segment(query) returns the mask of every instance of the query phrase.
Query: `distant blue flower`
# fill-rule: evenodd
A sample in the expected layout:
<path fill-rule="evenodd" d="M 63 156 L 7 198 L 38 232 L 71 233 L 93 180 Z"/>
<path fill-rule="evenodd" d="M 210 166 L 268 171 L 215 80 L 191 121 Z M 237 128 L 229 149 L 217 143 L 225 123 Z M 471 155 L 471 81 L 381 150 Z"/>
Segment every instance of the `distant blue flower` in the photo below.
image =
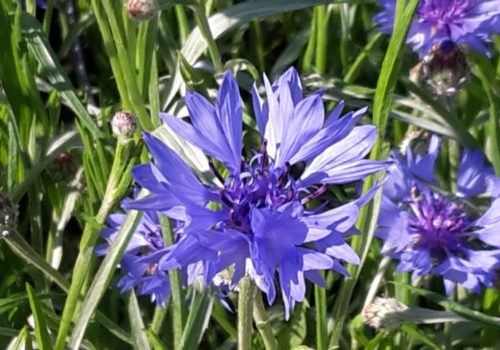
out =
<path fill-rule="evenodd" d="M 382 253 L 399 260 L 396 270 L 400 272 L 412 272 L 413 280 L 428 275 L 435 275 L 443 278 L 447 294 L 451 294 L 457 283 L 474 292 L 479 292 L 482 284 L 490 288 L 496 275 L 495 270 L 500 264 L 500 208 L 500 199 L 494 197 L 487 211 L 480 211 L 470 203 L 470 198 L 486 193 L 491 193 L 492 186 L 499 180 L 493 175 L 493 169 L 485 164 L 485 159 L 481 152 L 466 150 L 463 155 L 457 177 L 457 193 L 453 199 L 437 191 L 437 182 L 433 176 L 434 164 L 439 151 L 438 139 L 434 137 L 430 141 L 429 153 L 423 156 L 417 156 L 409 149 L 406 157 L 394 154 L 395 163 L 388 171 L 387 181 L 384 185 L 384 193 L 376 236 L 384 240 Z"/>
<path fill-rule="evenodd" d="M 498 0 L 421 0 L 408 34 L 407 42 L 412 46 L 414 51 L 423 56 L 437 44 L 450 41 L 458 45 L 467 47 L 474 51 L 488 55 L 488 51 L 485 45 L 489 43 L 493 34 L 500 34 L 500 8 Z M 388 34 L 392 33 L 395 13 L 396 0 L 378 0 L 379 5 L 383 7 L 382 11 L 374 17 L 375 23 L 380 27 L 381 31 Z"/>
<path fill-rule="evenodd" d="M 138 295 L 150 295 L 153 302 L 160 306 L 164 306 L 166 300 L 170 293 L 170 287 L 167 273 L 158 269 L 157 265 L 159 258 L 155 258 L 155 253 L 165 248 L 158 216 L 155 212 L 149 211 L 144 212 L 140 221 L 126 248 L 120 263 L 124 276 L 119 280 L 118 285 L 122 293 L 131 289 L 136 288 Z M 119 230 L 127 217 L 126 213 L 116 213 L 109 216 L 107 223 L 108 227 L 104 228 L 101 232 L 101 237 L 105 239 L 107 243 L 97 246 L 95 250 L 96 255 L 101 256 L 107 254 L 110 244 L 115 240 Z M 142 261 L 146 258 L 150 258 L 148 262 Z M 126 206 L 127 200 L 123 202 Z"/>
<path fill-rule="evenodd" d="M 162 115 L 163 120 L 176 133 L 225 166 L 227 175 L 223 178 L 212 160 L 212 171 L 224 186 L 219 187 L 202 183 L 170 148 L 150 134 L 144 133 L 144 139 L 156 163 L 135 167 L 133 174 L 138 183 L 150 191 L 153 195 L 128 206 L 140 209 L 157 210 L 172 218 L 183 222 L 183 237 L 165 253 L 159 262 L 159 269 L 165 271 L 175 268 L 187 268 L 189 281 L 193 281 L 196 275 L 202 275 L 206 285 L 210 284 L 222 273 L 232 275 L 231 286 L 235 286 L 247 272 L 260 289 L 267 294 L 268 302 L 273 303 L 276 296 L 275 277 L 277 272 L 287 318 L 295 303 L 303 300 L 305 295 L 305 278 L 317 283 L 323 283 L 318 271 L 329 269 L 348 275 L 341 262 L 360 263 L 357 255 L 344 240 L 346 235 L 355 233 L 354 224 L 358 216 L 358 209 L 372 197 L 370 193 L 357 200 L 330 210 L 323 210 L 324 206 L 304 205 L 326 192 L 326 185 L 356 182 L 373 173 L 386 167 L 386 163 L 364 159 L 375 141 L 376 131 L 374 126 L 354 126 L 367 109 L 349 113 L 340 118 L 343 103 L 339 104 L 326 121 L 320 92 L 304 98 L 298 74 L 291 68 L 272 85 L 265 77 L 266 101 L 262 101 L 254 85 L 253 103 L 256 119 L 263 141 L 261 147 L 246 161 L 242 156 L 242 105 L 237 83 L 230 73 L 225 74 L 215 106 L 198 93 L 189 92 L 185 100 L 191 119 L 191 125 L 170 115 Z M 299 162 L 306 165 L 301 175 L 292 167 Z"/>
<path fill-rule="evenodd" d="M 37 8 L 38 7 L 44 9 L 46 9 L 47 5 L 47 1 L 45 0 L 36 0 L 35 4 Z M 21 3 L 23 9 L 27 8 L 26 7 L 26 1 L 24 0 Z"/>

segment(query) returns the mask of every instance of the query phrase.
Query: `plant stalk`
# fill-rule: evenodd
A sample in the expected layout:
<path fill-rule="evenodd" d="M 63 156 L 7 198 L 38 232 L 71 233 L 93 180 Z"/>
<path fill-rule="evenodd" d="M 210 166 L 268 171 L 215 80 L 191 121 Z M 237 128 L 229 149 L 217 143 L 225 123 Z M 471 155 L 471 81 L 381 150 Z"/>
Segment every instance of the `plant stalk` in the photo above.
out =
<path fill-rule="evenodd" d="M 269 323 L 269 316 L 266 310 L 263 302 L 261 293 L 257 290 L 254 295 L 253 314 L 253 318 L 255 322 L 257 328 L 259 332 L 262 337 L 266 350 L 277 350 L 279 347 L 276 339 L 271 327 Z"/>
<path fill-rule="evenodd" d="M 247 274 L 241 281 L 238 302 L 238 350 L 252 350 L 252 333 L 253 327 L 252 323 L 253 303 L 255 292 L 255 287 L 253 282 Z"/>

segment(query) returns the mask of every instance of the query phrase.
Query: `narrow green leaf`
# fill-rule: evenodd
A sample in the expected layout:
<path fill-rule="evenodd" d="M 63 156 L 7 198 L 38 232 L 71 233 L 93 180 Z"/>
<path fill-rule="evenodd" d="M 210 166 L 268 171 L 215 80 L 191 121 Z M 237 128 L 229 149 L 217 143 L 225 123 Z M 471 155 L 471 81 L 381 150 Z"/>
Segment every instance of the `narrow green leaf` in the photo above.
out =
<path fill-rule="evenodd" d="M 29 264 L 33 265 L 37 269 L 41 272 L 49 279 L 53 281 L 66 293 L 69 291 L 69 284 L 60 273 L 60 272 L 52 268 L 18 233 L 14 232 L 6 237 L 2 238 L 15 254 L 16 254 Z M 130 344 L 132 344 L 131 336 L 122 329 L 111 320 L 99 311 L 96 312 L 96 320 L 112 333 L 120 339 Z"/>
<path fill-rule="evenodd" d="M 45 350 L 52 349 L 52 344 L 50 339 L 44 314 L 42 310 L 42 307 L 34 291 L 29 283 L 26 283 L 26 288 L 29 299 L 31 310 L 33 314 L 35 322 L 35 334 L 37 341 L 38 345 L 41 350 Z"/>
<path fill-rule="evenodd" d="M 128 315 L 129 315 L 132 334 L 134 338 L 135 345 L 137 349 L 146 350 L 150 350 L 150 348 L 144 324 L 138 302 L 134 290 L 132 290 L 129 295 L 128 306 Z"/>
<path fill-rule="evenodd" d="M 478 322 L 482 324 L 487 326 L 500 327 L 500 318 L 487 315 L 478 311 L 472 310 L 441 295 L 434 292 L 404 284 L 399 283 L 395 282 L 390 282 L 407 289 L 416 294 L 426 298 L 436 303 L 450 311 L 454 312 L 459 315 L 474 322 Z"/>
<path fill-rule="evenodd" d="M 154 350 L 167 350 L 167 349 L 166 345 L 162 342 L 158 335 L 151 329 L 146 330 L 149 341 L 153 347 Z"/>
<path fill-rule="evenodd" d="M 197 293 L 193 296 L 191 305 L 189 309 L 190 310 L 182 336 L 182 349 L 188 350 L 197 348 L 208 325 L 213 305 L 213 298 L 209 295 L 209 291 L 206 290 L 200 293 Z"/>
<path fill-rule="evenodd" d="M 423 331 L 416 326 L 411 324 L 403 324 L 401 328 L 401 330 L 405 332 L 410 336 L 416 339 L 422 343 L 432 348 L 433 349 L 438 350 L 442 349 L 442 347 Z"/>
<path fill-rule="evenodd" d="M 92 118 L 80 101 L 73 89 L 69 80 L 66 76 L 50 45 L 41 25 L 35 18 L 25 13 L 21 15 L 22 32 L 23 36 L 30 48 L 33 54 L 41 66 L 42 70 L 42 74 L 46 75 L 48 79 L 56 90 L 57 90 L 64 101 L 73 111 L 82 124 L 91 132 L 94 137 L 98 137 L 102 134 L 94 122 Z"/>
<path fill-rule="evenodd" d="M 126 219 L 119 231 L 108 252 L 94 278 L 80 310 L 84 310 L 75 321 L 76 325 L 71 336 L 70 343 L 70 348 L 79 348 L 89 321 L 96 309 L 98 304 L 110 282 L 114 274 L 117 265 L 140 219 L 142 213 L 132 210 L 128 214 Z"/>

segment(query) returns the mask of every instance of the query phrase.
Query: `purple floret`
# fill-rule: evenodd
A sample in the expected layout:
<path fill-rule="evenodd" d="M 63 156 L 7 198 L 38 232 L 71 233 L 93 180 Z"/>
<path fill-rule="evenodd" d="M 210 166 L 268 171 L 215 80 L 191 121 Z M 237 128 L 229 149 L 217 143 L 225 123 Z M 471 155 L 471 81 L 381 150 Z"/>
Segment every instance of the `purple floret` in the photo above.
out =
<path fill-rule="evenodd" d="M 242 153 L 242 104 L 236 79 L 229 73 L 225 74 L 215 105 L 196 92 L 187 93 L 185 103 L 190 114 L 191 124 L 164 113 L 161 117 L 174 132 L 201 149 L 210 157 L 214 175 L 220 179 L 221 187 L 202 183 L 176 153 L 152 135 L 145 133 L 144 139 L 155 161 L 135 168 L 133 173 L 137 182 L 152 193 L 150 197 L 128 204 L 129 208 L 156 210 L 183 223 L 183 237 L 162 255 L 157 268 L 165 272 L 175 268 L 185 269 L 188 273 L 188 284 L 200 276 L 208 286 L 230 271 L 229 287 L 234 287 L 245 274 L 249 274 L 256 284 L 267 296 L 270 305 L 276 298 L 276 276 L 279 283 L 287 319 L 296 302 L 301 302 L 305 296 L 305 280 L 322 283 L 318 271 L 332 269 L 343 274 L 348 274 L 341 263 L 359 263 L 357 256 L 345 242 L 345 236 L 355 232 L 354 226 L 360 207 L 369 200 L 367 196 L 338 208 L 324 211 L 322 206 L 311 207 L 305 205 L 325 193 L 327 185 L 357 182 L 369 175 L 386 168 L 388 163 L 363 159 L 374 144 L 376 134 L 374 126 L 355 126 L 366 109 L 341 115 L 343 104 L 339 104 L 326 120 L 320 92 L 304 98 L 299 76 L 294 69 L 290 69 L 272 84 L 264 77 L 266 98 L 262 99 L 254 85 L 253 106 L 262 141 L 260 148 L 247 158 Z M 306 164 L 301 176 L 291 169 L 297 163 Z M 225 166 L 225 177 L 218 172 L 214 160 Z"/>
<path fill-rule="evenodd" d="M 437 184 L 430 172 L 434 169 L 435 160 L 439 150 L 437 136 L 431 139 L 429 153 L 423 156 L 415 156 L 410 148 L 405 157 L 394 154 L 397 162 L 389 169 L 384 191 L 376 236 L 384 240 L 382 253 L 400 261 L 396 268 L 397 272 L 412 272 L 413 280 L 429 275 L 441 276 L 443 279 L 447 294 L 451 294 L 457 283 L 474 292 L 479 292 L 482 285 L 492 287 L 500 261 L 500 241 L 498 233 L 500 229 L 500 200 L 493 195 L 489 209 L 483 212 L 470 204 L 471 197 L 490 192 L 491 187 L 497 180 L 481 152 L 468 150 L 464 151 L 458 173 L 456 196 L 445 195 L 437 190 Z M 410 161 L 419 158 L 420 162 Z"/>
<path fill-rule="evenodd" d="M 497 0 L 421 0 L 408 34 L 407 43 L 411 45 L 414 51 L 423 56 L 428 53 L 431 48 L 438 44 L 449 41 L 485 55 L 490 55 L 486 45 L 491 42 L 491 36 L 500 33 L 500 7 Z M 379 5 L 384 9 L 374 17 L 374 21 L 384 33 L 390 34 L 393 30 L 396 0 L 378 0 Z"/>
<path fill-rule="evenodd" d="M 139 223 L 126 248 L 120 264 L 123 275 L 119 281 L 118 286 L 123 293 L 135 287 L 138 295 L 149 295 L 152 301 L 159 306 L 165 306 L 165 303 L 170 293 L 170 286 L 167 272 L 158 270 L 158 265 L 159 257 L 156 253 L 165 249 L 160 223 L 157 213 L 153 211 L 146 211 L 143 214 Z M 116 213 L 109 216 L 107 222 L 107 227 L 101 231 L 101 235 L 107 242 L 96 247 L 95 251 L 96 255 L 101 256 L 107 254 L 110 246 L 117 236 L 119 231 L 127 216 L 125 213 Z M 125 200 L 122 204 L 126 205 L 131 200 Z M 143 261 L 148 258 L 147 262 Z"/>

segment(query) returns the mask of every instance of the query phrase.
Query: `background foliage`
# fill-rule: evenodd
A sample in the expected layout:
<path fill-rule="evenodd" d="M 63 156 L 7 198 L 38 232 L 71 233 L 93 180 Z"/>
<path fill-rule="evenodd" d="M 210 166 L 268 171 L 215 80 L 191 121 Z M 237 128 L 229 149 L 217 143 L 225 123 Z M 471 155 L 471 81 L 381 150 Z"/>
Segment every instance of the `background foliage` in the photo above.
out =
<path fill-rule="evenodd" d="M 305 90 L 328 88 L 324 97 L 330 110 L 341 99 L 351 109 L 367 105 L 371 109 L 362 122 L 379 126 L 379 139 L 370 157 L 383 159 L 413 131 L 434 132 L 447 137 L 439 163 L 439 177 L 450 184 L 459 145 L 483 149 L 499 174 L 500 164 L 498 124 L 500 60 L 498 54 L 500 38 L 494 38 L 493 59 L 467 54 L 473 75 L 469 84 L 454 100 L 439 98 L 409 80 L 409 71 L 419 60 L 404 45 L 407 28 L 418 0 L 403 1 L 393 37 L 381 35 L 371 21 L 378 8 L 374 1 L 256 0 L 160 1 L 161 11 L 144 23 L 129 18 L 121 0 L 48 0 L 46 9 L 36 8 L 34 0 L 27 0 L 23 11 L 20 2 L 9 0 L 0 2 L 0 190 L 18 205 L 19 217 L 16 229 L 0 240 L 0 347 L 29 348 L 34 341 L 40 349 L 64 348 L 69 344 L 91 349 L 142 349 L 185 348 L 230 349 L 236 347 L 236 317 L 204 291 L 190 290 L 173 297 L 167 309 L 157 309 L 146 299 L 130 293 L 122 295 L 113 287 L 116 264 L 140 214 L 132 212 L 122 231 L 122 239 L 104 261 L 93 255 L 99 232 L 108 214 L 118 208 L 118 201 L 131 191 L 130 167 L 149 158 L 138 133 L 131 142 L 121 143 L 112 135 L 109 122 L 115 110 L 129 110 L 137 116 L 141 130 L 153 131 L 191 159 L 195 167 L 205 167 L 200 155 L 161 126 L 158 111 L 187 116 L 181 97 L 189 88 L 213 97 L 223 70 L 236 72 L 241 89 L 250 91 L 252 80 L 260 82 L 263 71 L 274 78 L 292 64 L 302 73 Z M 412 289 L 408 275 L 394 273 L 394 266 L 379 257 L 380 242 L 372 239 L 378 200 L 362 212 L 358 227 L 364 232 L 351 242 L 365 263 L 359 267 L 348 267 L 354 278 L 346 280 L 334 274 L 326 275 L 327 289 L 309 287 L 307 300 L 297 307 L 290 322 L 284 323 L 281 304 L 269 308 L 270 324 L 281 349 L 304 347 L 323 349 L 338 346 L 345 348 L 494 348 L 500 346 L 497 335 L 500 294 L 491 289 L 474 296 L 460 289 L 453 301 L 444 299 L 441 284 L 431 279 L 425 282 L 425 290 Z M 420 326 L 409 324 L 391 331 L 376 332 L 364 325 L 359 315 L 363 305 L 373 297 L 375 280 L 379 294 L 394 296 L 406 304 L 454 311 L 466 317 L 469 322 Z M 258 137 L 248 97 L 244 122 L 248 141 Z M 253 340 L 256 349 L 265 346 L 256 331 Z"/>

